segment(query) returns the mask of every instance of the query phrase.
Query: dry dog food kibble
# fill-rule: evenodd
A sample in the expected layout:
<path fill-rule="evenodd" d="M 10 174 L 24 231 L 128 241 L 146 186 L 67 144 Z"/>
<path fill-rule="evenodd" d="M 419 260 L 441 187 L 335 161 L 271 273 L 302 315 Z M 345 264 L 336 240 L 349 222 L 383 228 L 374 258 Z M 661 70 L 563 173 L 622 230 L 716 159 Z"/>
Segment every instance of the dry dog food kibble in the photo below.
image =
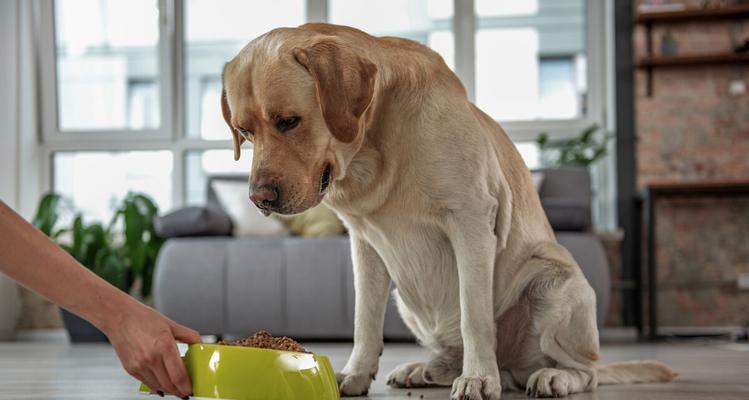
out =
<path fill-rule="evenodd" d="M 219 341 L 218 344 L 222 345 L 243 346 L 279 350 L 309 353 L 299 343 L 292 339 L 287 337 L 274 337 L 267 331 L 262 330 L 247 338 L 230 341 Z"/>

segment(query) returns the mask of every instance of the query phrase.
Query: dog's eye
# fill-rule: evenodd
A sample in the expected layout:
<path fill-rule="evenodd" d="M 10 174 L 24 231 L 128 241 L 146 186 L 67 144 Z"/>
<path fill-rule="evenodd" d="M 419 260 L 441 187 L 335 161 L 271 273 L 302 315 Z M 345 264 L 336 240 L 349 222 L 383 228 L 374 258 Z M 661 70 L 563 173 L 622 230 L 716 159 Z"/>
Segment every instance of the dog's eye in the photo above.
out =
<path fill-rule="evenodd" d="M 276 123 L 276 128 L 281 132 L 286 132 L 294 128 L 298 125 L 300 121 L 299 117 L 294 116 L 294 117 L 279 118 Z"/>
<path fill-rule="evenodd" d="M 248 140 L 253 136 L 252 132 L 249 131 L 241 127 L 237 127 L 236 129 L 238 133 L 240 133 L 244 138 Z"/>

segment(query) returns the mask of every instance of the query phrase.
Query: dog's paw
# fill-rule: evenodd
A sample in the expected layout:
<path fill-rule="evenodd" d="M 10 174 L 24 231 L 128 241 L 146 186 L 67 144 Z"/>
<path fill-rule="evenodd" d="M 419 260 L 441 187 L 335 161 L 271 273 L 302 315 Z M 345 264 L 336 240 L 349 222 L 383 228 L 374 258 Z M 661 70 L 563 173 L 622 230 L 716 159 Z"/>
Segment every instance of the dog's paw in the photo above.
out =
<path fill-rule="evenodd" d="M 367 395 L 371 383 L 374 378 L 374 374 L 366 373 L 347 373 L 341 372 L 336 374 L 336 378 L 339 386 L 339 391 L 342 396 L 362 396 Z"/>
<path fill-rule="evenodd" d="M 459 376 L 453 383 L 453 389 L 450 395 L 450 399 L 455 400 L 498 400 L 502 395 L 502 385 L 500 385 L 498 377 L 482 376 Z"/>
<path fill-rule="evenodd" d="M 500 400 L 502 389 L 501 387 L 499 377 L 461 376 L 453 382 L 451 394 L 451 400 Z"/>
<path fill-rule="evenodd" d="M 449 354 L 445 354 L 432 359 L 425 365 L 423 375 L 425 381 L 430 384 L 437 386 L 451 386 L 454 380 L 462 374 L 462 359 Z"/>
<path fill-rule="evenodd" d="M 528 380 L 526 387 L 526 395 L 530 397 L 563 397 L 568 395 L 570 386 L 569 375 L 557 369 L 549 368 L 542 368 L 531 375 Z"/>
<path fill-rule="evenodd" d="M 403 364 L 395 368 L 389 375 L 387 379 L 387 384 L 392 387 L 399 388 L 406 388 L 425 387 L 429 385 L 424 378 L 424 373 L 425 363 L 406 363 L 408 364 Z"/>

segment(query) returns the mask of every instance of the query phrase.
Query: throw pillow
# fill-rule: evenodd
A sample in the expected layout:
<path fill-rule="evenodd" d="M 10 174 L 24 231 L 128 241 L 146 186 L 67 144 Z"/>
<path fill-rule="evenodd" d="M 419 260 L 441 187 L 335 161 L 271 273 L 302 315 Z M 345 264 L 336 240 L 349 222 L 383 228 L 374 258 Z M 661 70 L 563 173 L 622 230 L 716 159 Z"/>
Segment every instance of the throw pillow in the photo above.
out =
<path fill-rule="evenodd" d="M 233 232 L 234 236 L 282 236 L 287 234 L 286 228 L 276 219 L 264 217 L 250 201 L 248 197 L 248 187 L 246 182 L 225 180 L 215 180 L 211 182 L 212 188 L 223 208 L 229 215 L 233 223 Z"/>
<path fill-rule="evenodd" d="M 228 236 L 232 234 L 232 222 L 228 214 L 221 209 L 208 207 L 186 207 L 159 217 L 154 220 L 154 228 L 157 234 L 164 238 L 192 236 L 213 236 L 217 235 Z"/>
<path fill-rule="evenodd" d="M 345 228 L 335 213 L 329 208 L 322 203 L 300 214 L 291 216 L 286 216 L 278 215 L 277 218 L 284 223 L 292 234 L 305 237 L 320 237 L 341 235 L 345 233 Z"/>

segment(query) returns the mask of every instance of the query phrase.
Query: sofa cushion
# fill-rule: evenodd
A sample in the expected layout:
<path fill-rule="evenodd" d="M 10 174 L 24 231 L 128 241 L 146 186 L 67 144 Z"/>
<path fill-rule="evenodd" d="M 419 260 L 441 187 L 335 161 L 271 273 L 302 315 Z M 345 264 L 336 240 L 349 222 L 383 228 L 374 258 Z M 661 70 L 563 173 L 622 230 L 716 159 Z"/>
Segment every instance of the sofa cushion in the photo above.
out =
<path fill-rule="evenodd" d="M 225 297 L 227 274 L 227 243 L 234 238 L 212 237 L 214 238 L 177 238 L 168 240 L 159 253 L 154 274 L 153 292 L 154 306 L 161 312 L 179 323 L 190 327 L 206 335 L 214 334 L 219 335 L 225 333 L 227 310 Z"/>
<path fill-rule="evenodd" d="M 542 198 L 542 206 L 552 227 L 556 231 L 585 231 L 590 229 L 591 223 L 591 216 L 589 204 L 579 202 L 575 199 L 550 197 L 552 198 Z"/>
<path fill-rule="evenodd" d="M 165 238 L 195 236 L 226 236 L 231 235 L 232 227 L 232 222 L 228 215 L 221 209 L 209 207 L 186 207 L 159 217 L 154 220 L 154 229 L 158 235 Z"/>
<path fill-rule="evenodd" d="M 268 237 L 244 237 L 227 240 L 226 251 L 226 271 L 223 294 L 228 324 L 224 328 L 224 334 L 234 334 L 242 336 L 263 329 L 277 335 L 293 335 L 285 329 L 287 323 L 286 308 L 288 293 L 286 286 L 286 258 L 283 239 Z M 209 272 L 210 266 L 205 264 L 204 269 Z"/>
<path fill-rule="evenodd" d="M 592 198 L 590 175 L 588 169 L 583 167 L 558 167 L 533 171 L 543 173 L 543 179 L 538 190 L 542 205 L 552 227 L 556 231 L 585 231 L 591 228 L 591 196 Z"/>

